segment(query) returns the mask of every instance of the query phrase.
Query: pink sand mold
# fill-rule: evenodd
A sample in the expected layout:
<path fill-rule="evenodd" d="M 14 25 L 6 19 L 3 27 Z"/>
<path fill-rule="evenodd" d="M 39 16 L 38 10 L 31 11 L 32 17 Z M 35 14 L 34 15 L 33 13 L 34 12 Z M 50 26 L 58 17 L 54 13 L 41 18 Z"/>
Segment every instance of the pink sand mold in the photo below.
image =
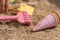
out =
<path fill-rule="evenodd" d="M 17 15 L 9 16 L 0 16 L 0 21 L 11 20 L 16 20 L 20 23 L 22 24 L 26 24 L 31 25 L 31 23 L 32 23 L 30 18 L 27 12 L 25 11 L 21 12 L 20 11 Z"/>
<path fill-rule="evenodd" d="M 44 29 L 56 26 L 56 20 L 54 16 L 50 14 L 48 14 L 45 18 L 38 23 L 32 30 L 33 31 L 43 30 Z"/>

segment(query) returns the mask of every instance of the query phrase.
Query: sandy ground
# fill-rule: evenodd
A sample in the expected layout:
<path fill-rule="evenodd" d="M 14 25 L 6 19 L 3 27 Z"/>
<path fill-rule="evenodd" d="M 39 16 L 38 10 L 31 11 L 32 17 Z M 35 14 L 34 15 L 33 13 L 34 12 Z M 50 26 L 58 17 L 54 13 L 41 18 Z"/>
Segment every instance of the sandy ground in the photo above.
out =
<path fill-rule="evenodd" d="M 0 40 L 60 40 L 60 26 L 58 26 L 54 28 L 41 31 L 37 32 L 31 32 L 30 28 L 28 27 L 34 27 L 43 17 L 49 13 L 51 13 L 51 9 L 55 9 L 59 11 L 57 12 L 60 12 L 59 8 L 60 10 L 60 1 L 58 0 L 30 0 L 32 2 L 33 1 L 34 2 L 35 1 L 39 3 L 35 5 L 34 4 L 35 10 L 32 16 L 31 17 L 33 23 L 32 26 L 29 26 L 21 25 L 17 22 L 13 22 L 5 24 L 0 23 Z M 20 2 L 17 0 L 16 0 L 16 2 Z M 21 0 L 19 1 L 22 2 Z M 26 0 L 27 1 L 29 0 Z M 23 0 L 23 1 L 24 1 L 24 0 Z"/>

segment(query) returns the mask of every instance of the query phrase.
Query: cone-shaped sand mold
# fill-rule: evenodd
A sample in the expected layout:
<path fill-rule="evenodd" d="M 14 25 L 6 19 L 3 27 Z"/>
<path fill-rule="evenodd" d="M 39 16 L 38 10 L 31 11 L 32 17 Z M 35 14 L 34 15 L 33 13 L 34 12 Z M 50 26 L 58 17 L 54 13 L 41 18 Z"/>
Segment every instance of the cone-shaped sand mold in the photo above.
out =
<path fill-rule="evenodd" d="M 32 31 L 36 31 L 43 30 L 44 29 L 53 27 L 57 25 L 58 23 L 59 25 L 59 15 L 54 9 L 53 12 L 49 14 L 40 21 L 32 30 Z"/>

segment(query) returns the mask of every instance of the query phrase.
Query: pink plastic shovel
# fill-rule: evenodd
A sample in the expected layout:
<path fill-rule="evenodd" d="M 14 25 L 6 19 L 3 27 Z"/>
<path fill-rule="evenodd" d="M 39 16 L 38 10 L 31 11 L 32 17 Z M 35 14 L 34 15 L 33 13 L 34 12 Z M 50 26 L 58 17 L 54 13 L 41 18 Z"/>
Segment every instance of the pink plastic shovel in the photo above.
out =
<path fill-rule="evenodd" d="M 17 15 L 11 16 L 0 16 L 0 21 L 11 20 L 16 20 L 20 23 L 22 24 L 26 24 L 31 25 L 31 23 L 32 23 L 30 18 L 27 12 L 25 11 L 21 12 L 20 11 Z"/>

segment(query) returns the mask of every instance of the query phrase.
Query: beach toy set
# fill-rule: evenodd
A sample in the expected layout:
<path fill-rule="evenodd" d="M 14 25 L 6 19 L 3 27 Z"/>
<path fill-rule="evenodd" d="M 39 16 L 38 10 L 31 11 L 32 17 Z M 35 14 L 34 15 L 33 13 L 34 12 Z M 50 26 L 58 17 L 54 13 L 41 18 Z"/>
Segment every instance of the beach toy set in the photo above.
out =
<path fill-rule="evenodd" d="M 16 9 L 18 12 L 27 11 L 29 15 L 33 15 L 32 14 L 34 11 L 34 7 L 31 6 L 26 4 L 27 3 L 20 3 L 18 8 Z M 13 6 L 9 6 L 8 9 L 9 10 L 13 10 L 15 8 Z M 14 12 L 14 13 L 11 14 L 18 14 Z M 16 5 L 12 4 L 10 5 L 14 5 L 14 6 Z M 18 5 L 18 4 L 17 3 L 17 5 Z"/>
<path fill-rule="evenodd" d="M 25 4 L 25 3 L 21 3 L 21 5 L 22 5 L 21 8 L 19 7 L 19 9 L 16 10 L 19 10 L 19 12 L 16 13 L 18 15 L 11 15 L 11 16 L 8 16 L 8 15 L 5 16 L 0 16 L 0 23 L 1 21 L 11 20 L 12 22 L 13 20 L 17 20 L 20 24 L 23 24 L 25 25 L 28 24 L 28 25 L 31 25 L 32 23 L 31 19 L 30 19 L 29 12 L 31 11 L 29 9 L 31 8 L 30 6 L 29 7 L 27 7 L 28 5 L 26 4 L 27 6 L 24 9 L 23 4 Z M 9 9 L 8 8 L 9 8 L 9 5 L 12 4 L 14 2 L 14 0 L 1 0 L 1 5 L 0 6 L 1 6 L 1 12 L 0 13 L 2 13 L 2 14 L 7 14 Z M 22 11 L 20 11 L 19 9 L 21 9 Z M 23 9 L 21 9 L 22 7 Z M 27 8 L 27 10 L 25 10 Z M 25 6 L 25 5 L 24 6 Z M 25 10 L 25 11 L 24 10 Z M 29 10 L 29 11 L 28 10 Z"/>
<path fill-rule="evenodd" d="M 26 4 L 26 3 L 21 3 L 19 5 L 21 5 L 16 9 L 18 12 L 17 13 L 14 12 L 14 13 L 11 14 L 15 14 L 15 15 L 11 15 L 11 16 L 0 16 L 0 21 L 6 21 L 6 20 L 10 20 L 13 21 L 13 20 L 17 20 L 20 24 L 27 24 L 31 26 L 32 25 L 32 22 L 30 18 L 31 15 L 32 15 L 33 12 L 34 12 L 34 7 L 31 6 Z M 56 10 L 52 10 L 52 13 L 50 13 L 44 17 L 36 26 L 32 28 L 32 31 L 39 31 L 39 30 L 47 29 L 48 28 L 54 27 L 60 23 L 60 14 Z M 13 6 L 11 6 L 13 2 L 16 0 L 1 0 L 1 6 L 0 6 L 1 8 L 0 9 L 1 10 L 0 13 L 4 13 L 4 14 L 7 14 L 8 13 L 8 10 L 13 10 L 14 8 L 13 6 L 17 6 L 13 4 Z M 16 15 L 17 14 L 17 15 Z"/>

